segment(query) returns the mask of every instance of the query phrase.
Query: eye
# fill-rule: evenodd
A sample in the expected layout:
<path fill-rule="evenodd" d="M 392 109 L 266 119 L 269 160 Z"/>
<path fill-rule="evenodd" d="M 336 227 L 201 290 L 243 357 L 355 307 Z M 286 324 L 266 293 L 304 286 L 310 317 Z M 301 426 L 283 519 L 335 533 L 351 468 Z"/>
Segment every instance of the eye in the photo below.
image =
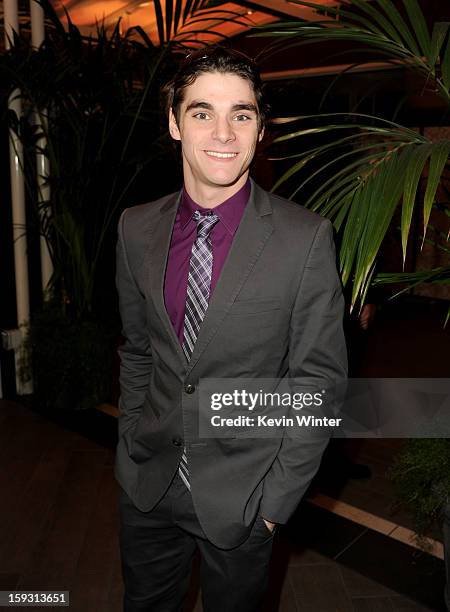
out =
<path fill-rule="evenodd" d="M 194 113 L 193 117 L 198 119 L 201 120 L 205 120 L 209 119 L 209 115 L 205 112 L 199 112 L 195 114 Z"/>
<path fill-rule="evenodd" d="M 248 115 L 244 114 L 239 114 L 234 117 L 234 120 L 239 121 L 248 121 L 252 120 L 252 117 Z"/>

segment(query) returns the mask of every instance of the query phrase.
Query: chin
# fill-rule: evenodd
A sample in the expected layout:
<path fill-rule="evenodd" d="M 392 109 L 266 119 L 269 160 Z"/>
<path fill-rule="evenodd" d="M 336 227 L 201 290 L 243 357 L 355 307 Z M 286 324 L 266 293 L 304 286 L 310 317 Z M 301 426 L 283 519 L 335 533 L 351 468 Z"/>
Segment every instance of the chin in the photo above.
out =
<path fill-rule="evenodd" d="M 227 187 L 231 186 L 235 184 L 242 178 L 243 174 L 244 173 L 236 175 L 228 176 L 219 176 L 211 177 L 211 184 L 217 185 L 218 186 Z"/>

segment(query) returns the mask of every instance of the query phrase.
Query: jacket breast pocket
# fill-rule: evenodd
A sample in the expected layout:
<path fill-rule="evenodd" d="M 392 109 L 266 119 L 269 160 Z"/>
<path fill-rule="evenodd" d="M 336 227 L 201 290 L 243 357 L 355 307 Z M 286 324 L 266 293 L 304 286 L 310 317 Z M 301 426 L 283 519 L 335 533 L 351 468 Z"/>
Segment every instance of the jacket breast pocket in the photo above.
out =
<path fill-rule="evenodd" d="M 229 312 L 229 315 L 260 315 L 260 314 L 273 312 L 281 309 L 281 303 L 279 299 L 273 298 L 263 298 L 261 299 L 248 299 L 236 300 L 233 304 Z"/>
<path fill-rule="evenodd" d="M 281 300 L 274 298 L 264 298 L 260 299 L 236 300 L 224 319 L 217 337 L 217 343 L 221 348 L 220 356 L 222 363 L 229 364 L 236 377 L 244 375 L 250 377 L 264 373 L 268 377 L 277 372 L 287 348 L 287 337 L 289 326 L 289 313 L 282 305 Z"/>

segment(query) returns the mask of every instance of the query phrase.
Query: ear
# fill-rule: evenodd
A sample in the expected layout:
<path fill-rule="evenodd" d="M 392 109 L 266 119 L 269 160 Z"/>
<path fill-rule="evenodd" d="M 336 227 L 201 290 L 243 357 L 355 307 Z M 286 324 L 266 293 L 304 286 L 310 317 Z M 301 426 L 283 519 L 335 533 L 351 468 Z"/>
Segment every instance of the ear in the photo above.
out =
<path fill-rule="evenodd" d="M 265 130 L 263 126 L 262 128 L 258 135 L 258 142 L 262 142 L 261 141 L 263 138 Z"/>
<path fill-rule="evenodd" d="M 169 130 L 171 137 L 175 140 L 181 140 L 181 136 L 177 123 L 175 116 L 173 112 L 172 107 L 169 112 Z"/>

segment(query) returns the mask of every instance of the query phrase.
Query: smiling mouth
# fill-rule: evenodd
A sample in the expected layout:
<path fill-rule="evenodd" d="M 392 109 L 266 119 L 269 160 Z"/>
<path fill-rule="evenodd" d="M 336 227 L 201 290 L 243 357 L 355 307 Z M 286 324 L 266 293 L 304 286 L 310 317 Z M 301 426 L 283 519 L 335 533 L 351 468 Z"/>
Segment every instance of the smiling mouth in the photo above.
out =
<path fill-rule="evenodd" d="M 237 153 L 225 153 L 214 151 L 205 150 L 205 153 L 209 156 L 215 157 L 221 159 L 230 159 L 234 158 L 239 154 Z"/>

